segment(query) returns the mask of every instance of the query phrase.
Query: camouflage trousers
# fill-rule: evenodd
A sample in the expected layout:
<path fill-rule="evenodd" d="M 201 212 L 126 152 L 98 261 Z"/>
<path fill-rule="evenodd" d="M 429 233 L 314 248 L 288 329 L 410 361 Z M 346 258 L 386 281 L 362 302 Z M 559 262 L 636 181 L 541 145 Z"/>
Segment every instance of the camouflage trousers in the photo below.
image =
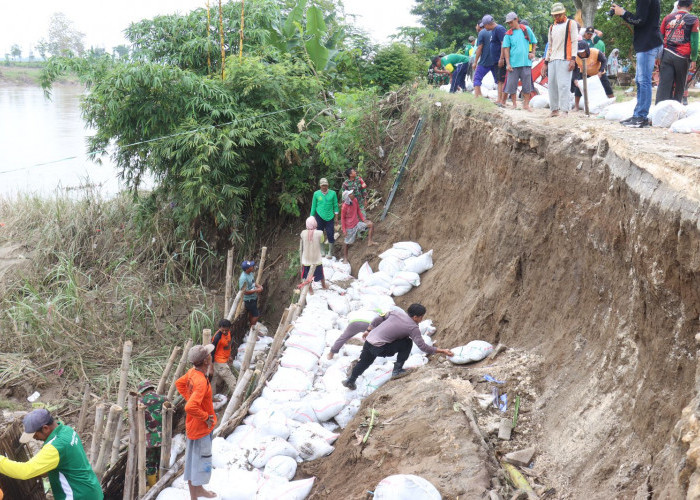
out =
<path fill-rule="evenodd" d="M 233 374 L 229 364 L 225 363 L 219 363 L 215 362 L 213 365 L 214 371 L 216 375 L 219 379 L 224 381 L 227 385 L 230 391 L 234 391 L 236 384 L 236 378 Z"/>
<path fill-rule="evenodd" d="M 159 446 L 157 447 L 147 448 L 146 453 L 146 475 L 153 475 L 157 474 L 159 469 L 160 463 L 161 447 Z"/>

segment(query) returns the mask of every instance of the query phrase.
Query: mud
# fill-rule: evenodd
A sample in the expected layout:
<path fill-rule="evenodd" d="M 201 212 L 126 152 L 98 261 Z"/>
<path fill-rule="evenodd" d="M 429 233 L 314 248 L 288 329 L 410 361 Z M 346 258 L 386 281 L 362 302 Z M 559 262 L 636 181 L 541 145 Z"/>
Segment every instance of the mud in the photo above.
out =
<path fill-rule="evenodd" d="M 698 177 L 700 137 L 670 136 L 662 130 L 624 130 L 618 125 L 583 118 L 547 119 L 544 113 L 494 112 L 467 103 L 443 102 L 442 108 L 423 103 L 427 121 L 407 177 L 391 209 L 393 214 L 377 227 L 378 254 L 391 242 L 409 238 L 434 251 L 435 267 L 421 276 L 422 285 L 397 301 L 402 306 L 421 301 L 439 328 L 434 338 L 443 347 L 459 346 L 477 338 L 510 347 L 495 360 L 468 367 L 452 367 L 437 359 L 407 379 L 386 384 L 364 403 L 361 414 L 374 406 L 389 424 L 372 435 L 369 445 L 357 446 L 354 434 L 365 417 L 360 415 L 345 429 L 332 456 L 299 469 L 319 477 L 313 498 L 360 498 L 382 478 L 393 473 L 420 473 L 438 487 L 445 498 L 483 498 L 495 479 L 501 495 L 510 491 L 492 458 L 513 450 L 535 445 L 537 452 L 528 475 L 538 491 L 556 498 L 681 498 L 692 495 L 696 454 L 685 455 L 699 433 L 695 410 L 698 316 L 700 312 L 700 251 Z M 470 391 L 488 395 L 493 385 L 482 380 L 485 373 L 507 381 L 501 390 L 510 396 L 508 411 L 480 407 Z M 514 397 L 521 397 L 521 414 L 511 442 L 499 442 L 493 428 L 503 416 L 512 418 Z M 455 402 L 472 407 L 491 452 L 484 452 Z M 376 256 L 360 244 L 353 251 L 353 271 L 366 259 L 376 265 Z M 418 116 L 415 111 L 402 125 L 410 129 Z"/>

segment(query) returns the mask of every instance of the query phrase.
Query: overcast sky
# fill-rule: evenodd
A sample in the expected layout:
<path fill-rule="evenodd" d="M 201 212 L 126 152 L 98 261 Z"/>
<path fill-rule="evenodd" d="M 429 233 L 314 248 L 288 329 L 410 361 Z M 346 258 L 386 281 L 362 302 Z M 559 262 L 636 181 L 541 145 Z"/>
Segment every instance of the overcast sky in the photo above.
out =
<path fill-rule="evenodd" d="M 54 12 L 64 12 L 74 23 L 76 28 L 85 34 L 85 46 L 105 47 L 109 52 L 114 46 L 127 43 L 121 33 L 130 23 L 161 14 L 184 13 L 200 7 L 206 7 L 206 0 L 53 0 L 34 0 L 26 4 L 15 0 L 3 0 L 0 12 L 0 58 L 4 58 L 4 54 L 10 52 L 10 47 L 15 43 L 20 45 L 23 57 L 27 57 L 31 49 L 38 58 L 35 47 L 39 39 L 47 36 L 49 19 Z M 347 14 L 358 14 L 356 23 L 367 31 L 378 42 L 385 42 L 398 26 L 417 25 L 416 19 L 409 12 L 414 3 L 413 0 L 344 0 Z M 218 5 L 218 0 L 210 0 L 210 6 Z"/>

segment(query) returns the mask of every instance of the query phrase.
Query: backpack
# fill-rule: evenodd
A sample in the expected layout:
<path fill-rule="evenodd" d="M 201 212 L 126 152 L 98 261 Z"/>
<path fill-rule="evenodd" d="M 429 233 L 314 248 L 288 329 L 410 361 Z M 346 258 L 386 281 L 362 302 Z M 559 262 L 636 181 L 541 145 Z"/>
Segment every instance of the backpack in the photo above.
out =
<path fill-rule="evenodd" d="M 527 27 L 524 25 L 520 24 L 519 26 L 522 31 L 527 42 L 530 43 L 529 35 L 528 34 Z M 513 29 L 511 29 L 506 32 L 507 35 L 513 35 Z"/>

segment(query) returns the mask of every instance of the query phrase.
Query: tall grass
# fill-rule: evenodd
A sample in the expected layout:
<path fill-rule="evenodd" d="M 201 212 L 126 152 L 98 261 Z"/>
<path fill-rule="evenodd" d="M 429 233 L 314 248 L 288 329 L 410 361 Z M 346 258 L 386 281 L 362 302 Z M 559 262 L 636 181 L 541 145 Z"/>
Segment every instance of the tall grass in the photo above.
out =
<path fill-rule="evenodd" d="M 5 276 L 0 290 L 0 351 L 11 354 L 12 366 L 0 360 L 0 374 L 12 371 L 18 357 L 26 360 L 39 375 L 42 367 L 61 368 L 66 377 L 91 380 L 95 391 L 109 397 L 115 395 L 123 341 L 134 341 L 130 380 L 135 385 L 141 378 L 158 378 L 172 347 L 188 338 L 198 338 L 203 328 L 212 328 L 221 313 L 204 287 L 223 260 L 202 240 L 176 241 L 166 208 L 156 217 L 145 221 L 139 218 L 138 201 L 128 195 L 105 200 L 94 193 L 89 193 L 79 201 L 62 194 L 47 199 L 29 195 L 0 200 L 0 213 L 4 226 L 0 227 L 0 246 L 23 244 L 30 263 Z M 37 374 L 32 380 L 42 383 Z"/>

